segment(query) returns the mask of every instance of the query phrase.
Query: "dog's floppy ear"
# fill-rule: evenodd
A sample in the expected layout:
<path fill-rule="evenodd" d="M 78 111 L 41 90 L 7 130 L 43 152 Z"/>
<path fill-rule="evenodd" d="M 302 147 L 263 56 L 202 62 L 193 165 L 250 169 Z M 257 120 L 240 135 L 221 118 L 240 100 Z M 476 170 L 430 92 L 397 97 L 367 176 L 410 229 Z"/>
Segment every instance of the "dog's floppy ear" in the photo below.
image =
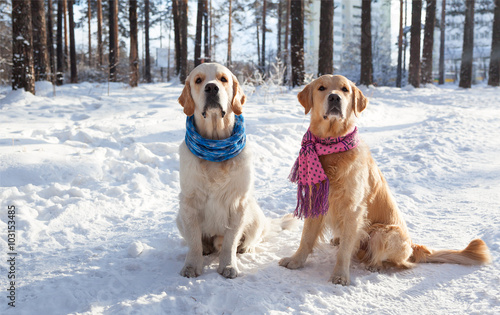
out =
<path fill-rule="evenodd" d="M 241 87 L 235 75 L 233 74 L 232 73 L 233 87 L 233 98 L 231 104 L 232 109 L 235 114 L 237 115 L 241 115 L 242 113 L 242 106 L 245 104 L 246 100 L 246 96 L 245 96 Z"/>
<path fill-rule="evenodd" d="M 184 109 L 184 113 L 188 116 L 190 116 L 194 114 L 195 104 L 191 94 L 190 82 L 189 77 L 185 80 L 185 85 L 183 90 L 179 98 L 178 97 L 178 102 L 182 105 Z"/>
<path fill-rule="evenodd" d="M 353 90 L 352 97 L 352 104 L 354 113 L 357 118 L 359 113 L 360 113 L 367 107 L 368 103 L 368 99 L 363 95 L 362 91 L 351 82 L 352 92 Z"/>
<path fill-rule="evenodd" d="M 299 92 L 297 96 L 300 103 L 305 109 L 305 114 L 307 115 L 311 109 L 313 105 L 313 90 L 312 83 L 311 83 L 307 85 L 306 85 L 303 90 Z"/>

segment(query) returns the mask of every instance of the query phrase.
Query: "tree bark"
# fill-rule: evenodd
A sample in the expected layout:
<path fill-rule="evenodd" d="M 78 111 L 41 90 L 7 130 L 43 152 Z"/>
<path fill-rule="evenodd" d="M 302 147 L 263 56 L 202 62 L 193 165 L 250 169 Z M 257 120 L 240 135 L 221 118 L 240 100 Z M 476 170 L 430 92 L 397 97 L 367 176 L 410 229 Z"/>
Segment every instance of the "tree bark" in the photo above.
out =
<path fill-rule="evenodd" d="M 68 13 L 69 21 L 70 43 L 70 72 L 71 76 L 70 81 L 72 83 L 78 83 L 77 68 L 76 50 L 75 35 L 74 29 L 75 29 L 74 15 L 73 8 L 73 4 L 74 0 L 68 0 Z"/>
<path fill-rule="evenodd" d="M 129 57 L 130 69 L 129 85 L 132 87 L 137 87 L 139 79 L 138 54 L 138 37 L 137 14 L 137 0 L 129 0 L 129 10 L 130 32 L 130 53 Z"/>
<path fill-rule="evenodd" d="M 46 23 L 44 5 L 44 0 L 31 0 L 32 25 L 33 43 L 34 66 L 35 76 L 35 81 L 48 80 L 48 62 L 47 39 Z"/>
<path fill-rule="evenodd" d="M 278 17 L 277 36 L 277 52 L 276 54 L 278 59 L 282 59 L 281 53 L 282 51 L 281 43 L 282 31 L 282 22 L 283 8 L 283 2 L 282 0 L 278 0 Z"/>
<path fill-rule="evenodd" d="M 266 51 L 266 25 L 267 5 L 267 0 L 264 0 L 263 2 L 262 23 L 262 36 L 261 57 L 261 65 L 260 65 L 262 73 L 265 73 L 266 55 L 265 57 Z"/>
<path fill-rule="evenodd" d="M 111 82 L 117 82 L 117 75 L 118 53 L 118 21 L 117 17 L 118 9 L 117 11 L 118 5 L 118 0 L 109 0 L 109 77 Z"/>
<path fill-rule="evenodd" d="M 396 87 L 402 87 L 402 66 L 403 34 L 403 0 L 400 0 L 400 17 L 399 26 L 398 47 L 398 59 L 397 70 Z"/>
<path fill-rule="evenodd" d="M 361 64 L 360 83 L 367 86 L 373 84 L 373 72 L 372 49 L 371 19 L 371 1 L 362 1 L 362 5 L 361 32 Z"/>
<path fill-rule="evenodd" d="M 52 0 L 48 0 L 47 21 L 47 41 L 49 60 L 51 78 L 50 79 L 54 85 L 55 82 L 55 53 L 54 49 L 53 26 L 53 20 L 52 11 L 53 9 Z"/>
<path fill-rule="evenodd" d="M 232 27 L 232 0 L 229 0 L 229 5 L 228 22 L 228 34 L 227 53 L 227 66 L 230 67 L 231 63 L 231 51 L 232 37 L 231 33 Z"/>
<path fill-rule="evenodd" d="M 92 65 L 92 54 L 91 35 L 91 0 L 88 0 L 88 49 L 89 67 L 93 66 Z"/>
<path fill-rule="evenodd" d="M 203 21 L 203 17 L 204 11 L 203 13 L 204 0 L 198 0 L 197 15 L 196 33 L 195 38 L 194 60 L 194 63 L 195 67 L 201 64 L 201 55 L 202 37 Z"/>
<path fill-rule="evenodd" d="M 470 88 L 472 83 L 472 72 L 474 35 L 474 0 L 465 0 L 466 9 L 465 13 L 464 34 L 460 74 L 459 87 L 466 88 Z"/>
<path fill-rule="evenodd" d="M 444 84 L 445 82 L 445 62 L 444 58 L 445 52 L 445 34 L 446 6 L 446 0 L 442 0 L 441 18 L 440 31 L 440 45 L 439 66 L 439 84 Z"/>
<path fill-rule="evenodd" d="M 204 6 L 203 16 L 204 20 L 204 61 L 206 62 L 210 62 L 211 60 L 210 46 L 209 39 L 209 25 L 208 20 L 209 22 L 208 14 L 209 16 L 208 5 L 208 0 L 203 0 Z"/>
<path fill-rule="evenodd" d="M 426 84 L 433 83 L 433 77 L 432 73 L 433 65 L 433 57 L 434 35 L 434 30 L 436 10 L 436 0 L 427 0 L 426 16 L 424 32 L 424 37 L 422 57 L 421 72 L 421 79 L 422 83 Z"/>
<path fill-rule="evenodd" d="M 13 45 L 12 54 L 13 58 L 12 77 L 12 89 L 15 90 L 24 88 L 24 90 L 35 94 L 35 81 L 33 61 L 32 34 L 31 0 L 12 0 L 12 27 Z"/>
<path fill-rule="evenodd" d="M 69 53 L 68 46 L 69 48 L 68 41 L 68 34 L 67 7 L 67 1 L 69 0 L 63 0 L 63 8 L 64 28 L 64 66 L 66 71 L 69 67 L 68 68 L 69 57 Z"/>
<path fill-rule="evenodd" d="M 180 81 L 184 83 L 187 77 L 188 71 L 188 62 L 187 64 L 188 48 L 187 44 L 188 38 L 187 34 L 188 24 L 187 12 L 188 10 L 188 0 L 181 0 L 181 30 L 182 44 L 181 61 L 181 65 L 179 77 Z"/>
<path fill-rule="evenodd" d="M 290 11 L 291 15 L 291 55 L 292 77 L 292 84 L 295 88 L 295 86 L 299 86 L 304 84 L 304 15 L 304 5 L 303 1 L 291 1 Z"/>
<path fill-rule="evenodd" d="M 291 71 L 289 71 L 289 65 L 292 63 L 288 60 L 291 58 L 290 53 L 289 47 L 290 23 L 290 14 L 291 0 L 286 0 L 286 16 L 285 20 L 286 26 L 285 25 L 284 54 L 284 69 L 283 84 L 286 85 L 290 84 L 289 80 L 289 76 Z"/>
<path fill-rule="evenodd" d="M 333 0 L 321 0 L 320 21 L 319 45 L 318 64 L 318 76 L 326 74 L 332 74 L 334 70 L 333 67 L 333 31 L 334 5 Z"/>
<path fill-rule="evenodd" d="M 412 0 L 412 20 L 411 29 L 410 52 L 409 75 L 408 80 L 410 84 L 417 88 L 420 86 L 420 54 L 421 22 L 421 18 L 422 0 Z"/>
<path fill-rule="evenodd" d="M 144 78 L 147 83 L 151 83 L 152 82 L 151 73 L 150 52 L 150 42 L 149 33 L 150 27 L 149 14 L 150 4 L 149 0 L 145 0 L 144 5 L 145 3 L 145 71 Z"/>
<path fill-rule="evenodd" d="M 101 0 L 97 0 L 97 28 L 98 26 L 97 35 L 97 43 L 98 63 L 101 68 L 103 65 L 103 53 L 102 32 L 102 5 Z"/>
<path fill-rule="evenodd" d="M 178 75 L 180 74 L 181 62 L 181 53 L 182 45 L 181 40 L 182 42 L 181 35 L 181 24 L 180 1 L 182 0 L 172 0 L 172 9 L 174 25 L 174 36 L 175 48 L 176 70 L 175 72 L 177 76 Z"/>
<path fill-rule="evenodd" d="M 63 36 L 63 13 L 64 15 L 63 8 L 63 0 L 57 0 L 57 28 L 56 39 L 57 45 L 56 49 L 57 61 L 57 66 L 56 85 L 62 85 L 64 80 L 64 69 L 65 59 L 64 55 Z"/>
<path fill-rule="evenodd" d="M 494 18 L 493 25 L 491 51 L 489 73 L 488 85 L 493 86 L 500 86 L 500 0 L 495 0 Z"/>

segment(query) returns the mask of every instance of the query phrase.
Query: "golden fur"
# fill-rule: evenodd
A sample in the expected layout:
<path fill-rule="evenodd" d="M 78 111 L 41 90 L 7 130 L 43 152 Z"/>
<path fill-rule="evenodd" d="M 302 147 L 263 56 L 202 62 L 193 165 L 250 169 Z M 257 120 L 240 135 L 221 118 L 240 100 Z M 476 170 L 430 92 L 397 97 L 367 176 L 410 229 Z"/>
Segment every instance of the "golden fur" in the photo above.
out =
<path fill-rule="evenodd" d="M 415 262 L 437 262 L 475 265 L 491 262 L 488 248 L 482 240 L 473 240 L 465 250 L 431 250 L 422 245 L 412 244 L 406 224 L 389 189 L 388 184 L 375 163 L 366 144 L 362 140 L 357 148 L 344 152 L 320 156 L 321 163 L 329 179 L 330 184 L 328 213 L 322 217 L 305 219 L 300 246 L 293 256 L 282 259 L 279 264 L 290 269 L 301 268 L 317 242 L 327 227 L 331 229 L 335 237 L 332 243 L 338 246 L 337 260 L 331 279 L 332 283 L 346 285 L 350 283 L 349 269 L 351 258 L 354 254 L 372 270 L 379 270 L 391 266 L 402 268 L 411 268 Z M 368 100 L 354 84 L 343 76 L 324 75 L 307 85 L 298 95 L 298 99 L 305 109 L 305 113 L 311 112 L 310 130 L 315 136 L 323 138 L 344 136 L 355 123 L 356 117 L 366 108 Z M 333 93 L 340 97 L 340 110 L 332 111 L 332 104 L 327 99 Z"/>

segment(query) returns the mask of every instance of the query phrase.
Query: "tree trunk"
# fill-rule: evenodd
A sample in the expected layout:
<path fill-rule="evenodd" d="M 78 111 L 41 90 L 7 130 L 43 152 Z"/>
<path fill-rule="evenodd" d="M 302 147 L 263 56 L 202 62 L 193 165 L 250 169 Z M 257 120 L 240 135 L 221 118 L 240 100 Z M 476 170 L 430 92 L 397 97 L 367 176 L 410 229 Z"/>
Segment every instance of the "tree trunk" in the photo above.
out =
<path fill-rule="evenodd" d="M 372 49 L 371 18 L 371 1 L 362 1 L 362 5 L 361 32 L 361 62 L 360 83 L 367 86 L 373 84 L 373 68 L 372 53 Z"/>
<path fill-rule="evenodd" d="M 78 83 L 77 68 L 76 52 L 75 33 L 74 31 L 75 27 L 73 8 L 73 4 L 74 0 L 68 0 L 68 11 L 69 21 L 70 43 L 70 66 L 71 80 L 70 78 L 71 83 Z"/>
<path fill-rule="evenodd" d="M 433 57 L 434 35 L 434 29 L 436 10 L 436 0 L 427 0 L 426 16 L 424 32 L 424 37 L 422 57 L 421 72 L 422 78 L 422 83 L 426 84 L 433 83 L 432 67 L 433 63 Z"/>
<path fill-rule="evenodd" d="M 444 58 L 445 52 L 445 33 L 446 7 L 446 0 L 442 0 L 441 18 L 440 31 L 440 45 L 439 66 L 439 84 L 444 84 L 445 82 L 445 62 Z"/>
<path fill-rule="evenodd" d="M 422 0 L 413 0 L 412 5 L 412 22 L 411 29 L 410 52 L 409 75 L 408 80 L 410 84 L 417 88 L 420 86 L 420 54 L 421 22 L 421 18 Z"/>
<path fill-rule="evenodd" d="M 101 68 L 103 65 L 103 53 L 102 32 L 102 5 L 101 0 L 97 0 L 97 28 L 98 26 L 97 35 L 97 43 L 98 63 Z"/>
<path fill-rule="evenodd" d="M 283 59 L 282 58 L 281 53 L 282 49 L 281 45 L 282 29 L 282 21 L 281 23 L 283 12 L 283 2 L 282 0 L 278 0 L 278 17 L 277 36 L 277 51 L 276 55 L 279 60 Z"/>
<path fill-rule="evenodd" d="M 12 77 L 12 89 L 15 90 L 23 88 L 27 91 L 35 94 L 35 81 L 33 61 L 31 7 L 31 1 L 27 0 L 12 0 L 12 27 L 13 45 L 12 54 L 13 58 Z"/>
<path fill-rule="evenodd" d="M 210 62 L 211 58 L 210 48 L 209 39 L 209 26 L 208 19 L 208 2 L 209 1 L 205 0 L 203 2 L 204 6 L 203 4 L 204 31 L 204 61 L 206 62 Z"/>
<path fill-rule="evenodd" d="M 109 77 L 111 82 L 117 82 L 117 75 L 118 53 L 118 40 L 117 36 L 118 22 L 117 16 L 118 10 L 117 11 L 118 5 L 117 0 L 109 0 Z"/>
<path fill-rule="evenodd" d="M 179 77 L 180 81 L 184 83 L 187 77 L 188 73 L 188 62 L 187 64 L 188 48 L 187 44 L 188 38 L 187 34 L 188 24 L 187 12 L 188 10 L 188 0 L 182 0 L 181 3 L 181 34 L 180 34 L 182 38 L 181 65 Z"/>
<path fill-rule="evenodd" d="M 263 2 L 262 23 L 262 43 L 261 50 L 261 63 L 260 65 L 262 73 L 265 73 L 266 55 L 265 57 L 266 51 L 266 24 L 267 4 L 267 0 L 264 0 Z"/>
<path fill-rule="evenodd" d="M 34 66 L 35 76 L 35 81 L 48 80 L 48 64 L 47 37 L 45 13 L 44 4 L 44 0 L 31 0 L 32 25 Z"/>
<path fill-rule="evenodd" d="M 326 74 L 332 74 L 334 70 L 333 67 L 333 31 L 334 5 L 333 0 L 321 0 L 320 23 L 319 43 L 318 66 L 318 76 Z"/>
<path fill-rule="evenodd" d="M 64 80 L 64 67 L 65 59 L 64 55 L 63 36 L 63 0 L 57 0 L 57 26 L 56 41 L 57 45 L 56 49 L 57 61 L 57 66 L 56 85 L 62 85 Z"/>
<path fill-rule="evenodd" d="M 472 71 L 473 55 L 474 17 L 474 0 L 466 0 L 466 9 L 465 14 L 464 33 L 463 46 L 461 63 L 460 76 L 459 87 L 466 88 L 470 88 L 472 83 Z"/>
<path fill-rule="evenodd" d="M 256 18 L 256 24 L 255 22 L 256 28 L 256 34 L 257 52 L 257 62 L 259 68 L 261 64 L 261 58 L 260 39 L 260 35 L 259 28 L 260 30 L 259 20 L 260 19 Z"/>
<path fill-rule="evenodd" d="M 89 63 L 89 67 L 93 66 L 92 65 L 92 54 L 91 35 L 91 0 L 88 0 L 88 48 L 89 54 L 88 52 Z"/>
<path fill-rule="evenodd" d="M 202 42 L 203 16 L 204 12 L 203 8 L 204 0 L 198 0 L 197 15 L 196 33 L 195 37 L 194 62 L 195 67 L 201 64 L 201 50 Z"/>
<path fill-rule="evenodd" d="M 489 76 L 488 85 L 495 86 L 500 86 L 500 0 L 495 0 L 494 18 L 493 25 L 490 63 L 489 70 Z"/>
<path fill-rule="evenodd" d="M 229 18 L 228 27 L 228 35 L 227 54 L 227 66 L 230 67 L 231 63 L 231 51 L 232 37 L 231 33 L 232 25 L 232 0 L 229 0 L 229 7 L 228 20 Z"/>
<path fill-rule="evenodd" d="M 181 23 L 180 18 L 181 20 L 180 6 L 181 8 L 180 1 L 182 0 L 172 0 L 172 10 L 174 25 L 174 36 L 175 48 L 176 70 L 175 72 L 177 76 L 178 75 L 180 74 L 181 62 L 181 51 L 182 47 L 181 30 Z"/>
<path fill-rule="evenodd" d="M 289 66 L 292 62 L 289 62 L 290 56 L 289 44 L 290 26 L 290 14 L 291 0 L 286 0 L 286 17 L 285 21 L 286 25 L 285 30 L 284 55 L 283 60 L 284 58 L 284 69 L 283 84 L 287 86 L 290 82 L 289 81 L 289 76 L 291 71 L 289 71 Z"/>
<path fill-rule="evenodd" d="M 130 32 L 130 53 L 129 57 L 130 67 L 130 72 L 129 83 L 131 87 L 137 87 L 139 79 L 138 54 L 138 37 L 137 14 L 137 0 L 129 0 L 129 10 Z"/>
<path fill-rule="evenodd" d="M 66 71 L 69 67 L 68 66 L 69 57 L 68 42 L 68 28 L 67 23 L 68 25 L 67 16 L 67 1 L 69 0 L 63 0 L 63 7 L 64 27 L 64 66 Z"/>
<path fill-rule="evenodd" d="M 396 87 L 402 87 L 402 65 L 403 35 L 403 0 L 400 0 L 400 16 L 399 27 L 398 48 L 398 57 L 397 72 Z"/>
<path fill-rule="evenodd" d="M 145 58 L 145 71 L 144 78 L 147 83 L 151 83 L 152 81 L 151 74 L 150 53 L 150 47 L 149 32 L 150 28 L 149 13 L 149 4 L 150 4 L 149 0 L 145 0 L 144 5 L 145 3 Z"/>
<path fill-rule="evenodd" d="M 55 83 L 55 53 L 54 49 L 53 26 L 53 20 L 52 11 L 53 9 L 52 0 L 48 0 L 47 23 L 47 41 L 49 60 L 50 69 L 51 77 L 50 79 L 53 84 Z"/>
<path fill-rule="evenodd" d="M 291 1 L 290 11 L 291 15 L 291 55 L 292 77 L 292 84 L 295 88 L 295 86 L 299 86 L 304 84 L 304 9 L 304 5 L 303 1 Z"/>

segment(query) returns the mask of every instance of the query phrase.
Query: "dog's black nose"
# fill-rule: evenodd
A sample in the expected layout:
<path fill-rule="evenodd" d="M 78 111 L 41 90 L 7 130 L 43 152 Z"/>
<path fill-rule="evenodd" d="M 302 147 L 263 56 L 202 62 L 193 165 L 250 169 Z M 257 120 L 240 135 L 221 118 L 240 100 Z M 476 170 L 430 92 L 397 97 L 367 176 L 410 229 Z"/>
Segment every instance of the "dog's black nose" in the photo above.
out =
<path fill-rule="evenodd" d="M 337 94 L 330 94 L 328 97 L 328 102 L 331 104 L 339 104 L 341 100 L 341 96 Z"/>
<path fill-rule="evenodd" d="M 219 89 L 219 88 L 216 84 L 212 83 L 210 83 L 205 86 L 205 93 L 209 94 L 210 95 L 216 95 L 218 93 Z"/>

